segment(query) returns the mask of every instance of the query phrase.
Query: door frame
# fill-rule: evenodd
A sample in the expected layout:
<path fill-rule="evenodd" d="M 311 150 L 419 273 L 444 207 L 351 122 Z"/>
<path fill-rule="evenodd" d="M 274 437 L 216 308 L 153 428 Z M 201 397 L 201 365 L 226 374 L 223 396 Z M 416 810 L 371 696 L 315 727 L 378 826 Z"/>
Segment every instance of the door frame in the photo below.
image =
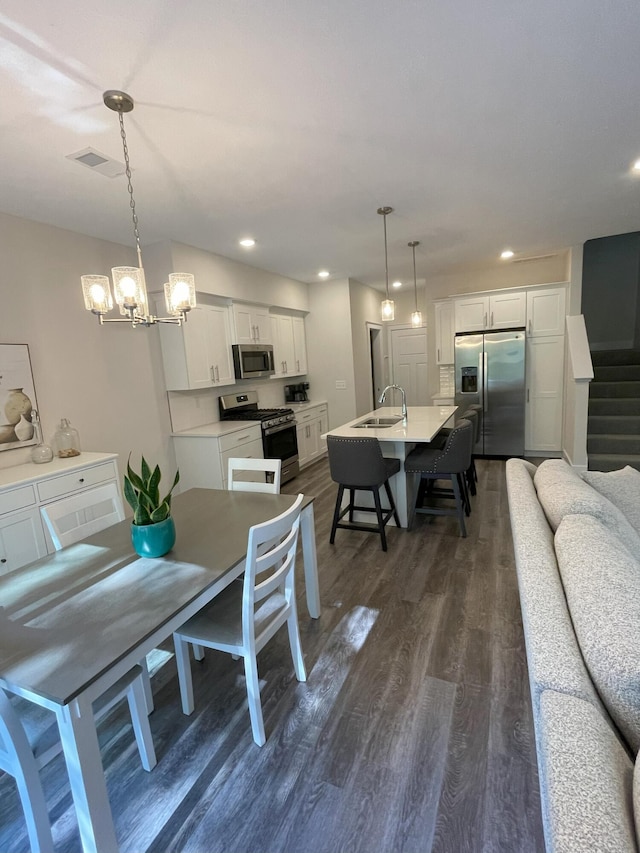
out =
<path fill-rule="evenodd" d="M 366 324 L 369 348 L 370 372 L 370 391 L 371 411 L 378 407 L 378 400 L 375 388 L 376 386 L 376 367 L 379 373 L 378 379 L 381 380 L 382 388 L 389 384 L 390 371 L 389 366 L 388 342 L 385 333 L 385 327 L 380 323 L 376 323 L 367 321 Z M 376 364 L 375 360 L 374 345 L 374 339 L 379 345 L 379 349 L 381 356 Z"/>

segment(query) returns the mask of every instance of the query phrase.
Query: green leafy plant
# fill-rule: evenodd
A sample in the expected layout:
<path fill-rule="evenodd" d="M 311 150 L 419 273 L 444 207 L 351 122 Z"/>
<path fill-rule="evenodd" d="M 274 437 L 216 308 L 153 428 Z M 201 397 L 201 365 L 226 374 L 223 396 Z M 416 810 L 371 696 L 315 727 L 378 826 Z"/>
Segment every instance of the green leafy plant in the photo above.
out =
<path fill-rule="evenodd" d="M 133 525 L 147 525 L 163 521 L 171 515 L 171 497 L 173 490 L 179 481 L 179 471 L 177 469 L 171 490 L 161 499 L 159 486 L 161 478 L 161 472 L 158 465 L 152 470 L 142 455 L 140 474 L 136 473 L 130 466 L 130 455 L 127 464 L 127 472 L 124 478 L 124 496 L 134 512 Z"/>

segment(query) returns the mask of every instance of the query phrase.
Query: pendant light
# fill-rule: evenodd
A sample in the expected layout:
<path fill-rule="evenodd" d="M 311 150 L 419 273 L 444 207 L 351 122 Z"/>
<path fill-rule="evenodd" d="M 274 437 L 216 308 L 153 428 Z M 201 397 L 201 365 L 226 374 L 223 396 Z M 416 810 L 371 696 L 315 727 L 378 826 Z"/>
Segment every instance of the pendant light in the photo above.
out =
<path fill-rule="evenodd" d="M 411 315 L 411 326 L 417 328 L 423 326 L 422 313 L 418 310 L 417 295 L 416 263 L 415 254 L 415 247 L 419 245 L 419 241 L 411 241 L 407 245 L 412 248 L 413 258 L 414 288 L 415 309 Z"/>
<path fill-rule="evenodd" d="M 394 302 L 389 297 L 388 253 L 387 246 L 387 240 L 386 219 L 387 215 L 393 212 L 393 208 L 388 206 L 378 208 L 377 213 L 383 216 L 384 230 L 385 265 L 386 287 L 386 299 L 381 302 L 381 317 L 382 321 L 393 321 L 395 312 L 394 307 Z"/>
<path fill-rule="evenodd" d="M 168 282 L 164 284 L 165 302 L 169 317 L 158 317 L 150 313 L 142 258 L 135 202 L 131 178 L 131 170 L 123 114 L 133 111 L 134 100 L 123 91 L 109 90 L 103 93 L 103 101 L 108 108 L 118 113 L 132 218 L 139 267 L 117 267 L 112 269 L 113 285 L 115 300 L 123 317 L 105 319 L 104 315 L 113 308 L 109 277 L 101 275 L 85 275 L 81 277 L 85 308 L 98 316 L 100 324 L 116 322 L 128 322 L 132 327 L 153 325 L 157 323 L 170 323 L 179 325 L 187 319 L 187 313 L 196 305 L 194 276 L 187 273 L 170 273 Z"/>

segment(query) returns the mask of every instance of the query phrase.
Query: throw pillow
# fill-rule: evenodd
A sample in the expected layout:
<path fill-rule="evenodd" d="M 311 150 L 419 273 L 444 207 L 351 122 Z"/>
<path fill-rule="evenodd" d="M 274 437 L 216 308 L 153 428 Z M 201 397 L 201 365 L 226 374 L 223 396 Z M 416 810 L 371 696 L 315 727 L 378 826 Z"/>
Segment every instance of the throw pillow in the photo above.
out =
<path fill-rule="evenodd" d="M 610 715 L 635 755 L 640 747 L 640 602 L 640 562 L 630 553 L 607 525 L 590 515 L 568 515 L 561 522 L 554 538 L 559 568 L 575 633 L 587 667 L 598 692 Z"/>
<path fill-rule="evenodd" d="M 534 482 L 539 500 L 551 527 L 555 532 L 564 517 L 571 514 L 591 515 L 605 523 L 632 553 L 640 554 L 640 535 L 634 529 L 621 510 L 602 494 L 583 480 L 579 474 L 563 460 L 544 460 L 538 468 L 534 477 Z"/>
<path fill-rule="evenodd" d="M 588 471 L 582 474 L 582 479 L 607 498 L 621 510 L 636 532 L 640 534 L 640 472 L 630 466 L 610 472 Z"/>

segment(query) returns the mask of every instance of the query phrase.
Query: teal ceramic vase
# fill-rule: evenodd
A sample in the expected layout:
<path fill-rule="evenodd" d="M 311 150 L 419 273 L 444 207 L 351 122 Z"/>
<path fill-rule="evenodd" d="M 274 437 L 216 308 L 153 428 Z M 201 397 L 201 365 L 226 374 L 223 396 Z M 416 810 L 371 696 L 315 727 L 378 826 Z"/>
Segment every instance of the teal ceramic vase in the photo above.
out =
<path fill-rule="evenodd" d="M 165 521 L 147 525 L 131 525 L 132 544 L 136 553 L 143 557 L 160 557 L 169 552 L 175 543 L 176 537 L 175 525 L 172 517 L 168 517 Z"/>

